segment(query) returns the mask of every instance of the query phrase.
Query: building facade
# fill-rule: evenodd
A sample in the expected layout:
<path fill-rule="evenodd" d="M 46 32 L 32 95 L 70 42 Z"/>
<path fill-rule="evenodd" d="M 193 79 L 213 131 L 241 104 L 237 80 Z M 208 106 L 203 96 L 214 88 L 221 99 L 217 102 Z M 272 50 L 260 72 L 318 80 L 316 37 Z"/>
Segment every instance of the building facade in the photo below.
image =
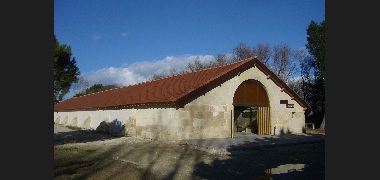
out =
<path fill-rule="evenodd" d="M 101 130 L 153 139 L 166 140 L 200 139 L 234 137 L 236 133 L 242 132 L 263 135 L 276 135 L 286 133 L 302 133 L 305 125 L 305 110 L 311 107 L 260 61 L 255 57 L 222 66 L 174 76 L 140 84 L 109 90 L 71 99 L 55 104 L 54 109 L 54 123 L 73 126 L 89 129 Z"/>

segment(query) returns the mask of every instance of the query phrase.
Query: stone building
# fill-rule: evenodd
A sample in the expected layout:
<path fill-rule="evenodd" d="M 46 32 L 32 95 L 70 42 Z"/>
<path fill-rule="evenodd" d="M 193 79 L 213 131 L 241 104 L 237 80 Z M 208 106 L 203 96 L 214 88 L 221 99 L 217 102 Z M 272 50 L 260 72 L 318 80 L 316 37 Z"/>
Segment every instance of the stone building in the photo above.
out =
<path fill-rule="evenodd" d="M 256 57 L 247 59 L 221 66 L 173 76 L 161 79 L 104 91 L 69 99 L 54 105 L 54 123 L 96 130 L 106 130 L 115 133 L 122 133 L 132 136 L 138 136 L 151 139 L 170 140 L 196 139 L 233 137 L 238 133 L 254 133 L 260 135 L 275 135 L 285 133 L 303 133 L 305 122 L 304 110 L 311 107 Z"/>

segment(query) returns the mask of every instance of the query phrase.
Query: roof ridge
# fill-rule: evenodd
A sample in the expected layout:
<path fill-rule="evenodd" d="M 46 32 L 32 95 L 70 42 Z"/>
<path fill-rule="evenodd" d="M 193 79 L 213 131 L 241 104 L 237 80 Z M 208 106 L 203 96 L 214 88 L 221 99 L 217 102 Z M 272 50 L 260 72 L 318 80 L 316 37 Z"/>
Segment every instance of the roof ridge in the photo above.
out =
<path fill-rule="evenodd" d="M 252 60 L 256 58 L 256 56 L 252 56 L 252 57 L 237 61 L 238 62 L 235 62 L 227 64 L 225 65 L 230 65 L 239 63 L 243 63 L 242 64 L 231 69 L 228 69 L 213 77 L 213 78 L 206 81 L 196 88 L 197 89 L 201 87 L 205 86 L 210 83 L 216 79 L 221 77 L 222 76 L 235 69 Z M 185 92 L 179 96 L 172 99 L 172 101 L 175 101 L 182 98 L 187 95 L 193 91 L 195 90 L 193 89 L 190 90 L 186 92 Z M 224 67 L 222 66 L 217 66 L 220 67 Z M 209 68 L 212 69 L 214 68 Z M 217 68 L 216 66 L 215 68 Z M 197 72 L 199 72 L 198 70 Z M 246 62 L 243 62 L 244 61 Z"/>
<path fill-rule="evenodd" d="M 107 102 L 111 100 L 114 101 L 121 101 L 115 104 L 121 104 L 126 102 L 131 103 L 136 103 L 135 100 L 145 103 L 149 101 L 156 102 L 160 102 L 162 101 L 176 103 L 178 102 L 175 102 L 185 97 L 191 93 L 198 88 L 203 88 L 223 77 L 230 72 L 235 70 L 245 64 L 255 59 L 255 57 L 251 57 L 245 59 L 233 62 L 228 63 L 223 65 L 202 69 L 197 71 L 189 72 L 188 71 L 163 78 L 151 81 L 146 81 L 120 87 L 117 87 L 89 94 L 84 94 L 81 99 L 76 97 L 68 99 L 57 104 L 57 109 L 69 109 L 73 107 L 88 108 L 94 108 L 87 102 L 91 101 L 90 103 L 97 101 L 97 106 L 113 106 L 114 103 Z M 142 95 L 130 94 L 130 98 L 121 97 L 122 99 L 116 100 L 113 96 L 110 100 L 107 96 L 108 93 L 116 95 L 116 94 L 125 93 L 129 94 L 130 90 L 138 94 L 142 93 L 137 89 L 141 88 L 145 90 L 143 91 L 148 91 L 147 88 L 155 87 L 162 82 L 163 83 L 168 83 L 173 85 L 174 82 L 181 81 L 180 84 L 183 83 L 182 79 L 191 80 L 196 82 L 190 83 L 191 87 L 183 87 L 177 83 L 178 88 L 169 88 L 172 90 L 177 91 L 168 94 L 161 98 L 153 97 L 153 99 L 147 101 L 146 97 L 140 99 Z M 195 80 L 191 77 L 194 77 L 203 78 L 200 80 Z M 167 86 L 165 90 L 165 94 L 169 90 Z M 159 94 L 164 93 L 159 90 Z M 81 103 L 83 100 L 85 104 Z"/>
<path fill-rule="evenodd" d="M 108 91 L 113 91 L 117 89 L 121 89 L 125 88 L 142 84 L 153 82 L 170 78 L 181 75 L 192 74 L 190 73 L 195 73 L 207 70 L 218 68 L 230 65 L 240 63 L 243 61 L 246 61 L 251 60 L 255 58 L 257 58 L 257 56 L 252 56 L 252 57 L 241 60 L 240 60 L 233 62 L 228 63 L 220 66 L 211 67 L 203 69 L 201 69 L 197 71 L 190 72 L 186 71 L 184 73 L 176 74 L 166 77 L 153 80 L 149 81 L 145 81 L 134 84 L 132 84 L 124 86 L 118 88 L 114 88 L 100 91 L 88 94 L 87 94 L 81 95 L 83 96 L 69 98 L 69 99 L 83 97 L 88 96 L 95 94 L 102 93 Z M 210 82 L 208 82 L 204 84 L 208 84 Z M 64 100 L 64 101 L 68 100 L 68 99 Z M 61 102 L 63 102 L 62 100 Z"/>
<path fill-rule="evenodd" d="M 211 67 L 203 69 L 202 69 L 195 71 L 191 71 L 193 72 L 186 71 L 182 73 L 176 74 L 161 78 L 152 80 L 148 81 L 150 80 L 147 80 L 142 82 L 136 83 L 138 84 L 129 85 L 127 86 L 132 86 L 146 83 L 153 82 L 165 79 L 171 78 L 177 76 L 189 74 L 198 72 L 211 69 L 216 68 L 217 68 L 229 65 L 250 59 L 251 58 L 247 58 L 247 59 L 240 60 L 235 62 L 230 62 L 230 63 L 219 66 Z M 126 86 L 122 87 L 119 88 L 121 88 L 128 87 Z M 256 57 L 255 55 L 254 57 Z"/>
<path fill-rule="evenodd" d="M 241 63 L 243 61 L 247 61 L 258 57 L 256 56 L 252 56 L 252 57 L 241 60 L 240 60 L 233 62 L 232 62 L 218 66 L 206 68 L 195 71 L 189 72 L 190 71 L 186 71 L 182 73 L 176 74 L 162 78 L 156 79 L 151 81 L 147 81 L 145 82 L 150 82 L 159 80 L 173 77 L 178 75 L 182 75 L 187 74 L 194 73 L 206 70 L 208 70 L 221 67 L 230 65 L 236 63 Z"/>

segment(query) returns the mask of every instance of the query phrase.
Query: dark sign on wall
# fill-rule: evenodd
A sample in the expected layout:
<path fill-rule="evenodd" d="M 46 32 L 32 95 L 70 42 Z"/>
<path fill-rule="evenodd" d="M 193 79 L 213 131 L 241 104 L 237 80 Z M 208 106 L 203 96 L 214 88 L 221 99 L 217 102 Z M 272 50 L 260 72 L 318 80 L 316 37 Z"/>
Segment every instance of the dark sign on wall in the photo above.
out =
<path fill-rule="evenodd" d="M 280 100 L 280 104 L 288 104 L 288 100 Z"/>
<path fill-rule="evenodd" d="M 294 108 L 294 104 L 287 104 L 287 106 L 285 107 L 290 108 Z"/>

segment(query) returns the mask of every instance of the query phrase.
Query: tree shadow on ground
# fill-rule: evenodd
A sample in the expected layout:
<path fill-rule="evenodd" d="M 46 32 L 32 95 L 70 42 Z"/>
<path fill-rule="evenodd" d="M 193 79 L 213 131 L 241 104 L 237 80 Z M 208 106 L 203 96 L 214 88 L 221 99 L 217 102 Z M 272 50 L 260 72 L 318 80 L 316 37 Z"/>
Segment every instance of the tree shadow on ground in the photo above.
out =
<path fill-rule="evenodd" d="M 304 142 L 297 140 L 302 144 L 292 144 L 290 141 L 295 138 L 311 137 L 315 136 L 295 135 L 291 135 L 271 136 L 258 139 L 254 142 L 247 141 L 239 145 L 230 146 L 227 150 L 232 154 L 222 156 L 210 154 L 200 150 L 194 146 L 186 144 L 179 144 L 167 143 L 159 141 L 128 137 L 120 143 L 114 145 L 101 143 L 96 146 L 71 146 L 55 149 L 54 163 L 55 179 L 92 179 L 96 178 L 107 179 L 272 179 L 325 179 L 325 163 L 324 141 Z M 79 133 L 85 133 L 80 135 L 83 142 L 98 141 L 109 138 L 118 138 L 113 135 L 98 132 L 91 130 L 80 130 L 54 134 L 62 136 L 66 135 L 66 140 L 70 140 L 71 137 L 75 137 Z M 286 172 L 281 174 L 275 174 L 280 167 L 287 167 Z M 287 165 L 305 165 L 302 169 L 289 168 Z M 276 142 L 277 146 L 270 146 L 272 142 Z M 91 137 L 83 138 L 88 132 Z M 267 146 L 256 146 L 262 144 Z"/>
<path fill-rule="evenodd" d="M 325 179 L 325 145 L 324 141 L 305 142 L 297 143 L 288 142 L 271 146 L 271 142 L 287 142 L 289 140 L 287 135 L 280 135 L 282 136 L 270 137 L 266 137 L 262 139 L 258 139 L 254 142 L 247 141 L 240 145 L 233 145 L 227 148 L 227 150 L 230 154 L 230 158 L 225 160 L 215 160 L 211 163 L 206 163 L 202 162 L 197 164 L 194 168 L 193 177 L 195 179 L 293 179 Z M 303 167 L 298 169 L 294 167 Z M 256 146 L 261 143 L 263 145 Z"/>
<path fill-rule="evenodd" d="M 128 137 L 125 141 L 114 145 L 100 145 L 104 148 L 97 148 L 94 146 L 89 147 L 83 146 L 73 146 L 55 149 L 56 155 L 54 161 L 55 165 L 54 169 L 55 173 L 54 179 L 189 179 L 192 168 L 197 162 L 201 162 L 200 159 L 208 155 L 207 153 L 190 146 L 151 140 Z"/>
<path fill-rule="evenodd" d="M 97 141 L 119 138 L 121 136 L 119 136 L 105 132 L 92 130 L 74 130 L 76 131 L 54 133 L 54 145 L 58 145 L 70 143 L 81 143 Z"/>

